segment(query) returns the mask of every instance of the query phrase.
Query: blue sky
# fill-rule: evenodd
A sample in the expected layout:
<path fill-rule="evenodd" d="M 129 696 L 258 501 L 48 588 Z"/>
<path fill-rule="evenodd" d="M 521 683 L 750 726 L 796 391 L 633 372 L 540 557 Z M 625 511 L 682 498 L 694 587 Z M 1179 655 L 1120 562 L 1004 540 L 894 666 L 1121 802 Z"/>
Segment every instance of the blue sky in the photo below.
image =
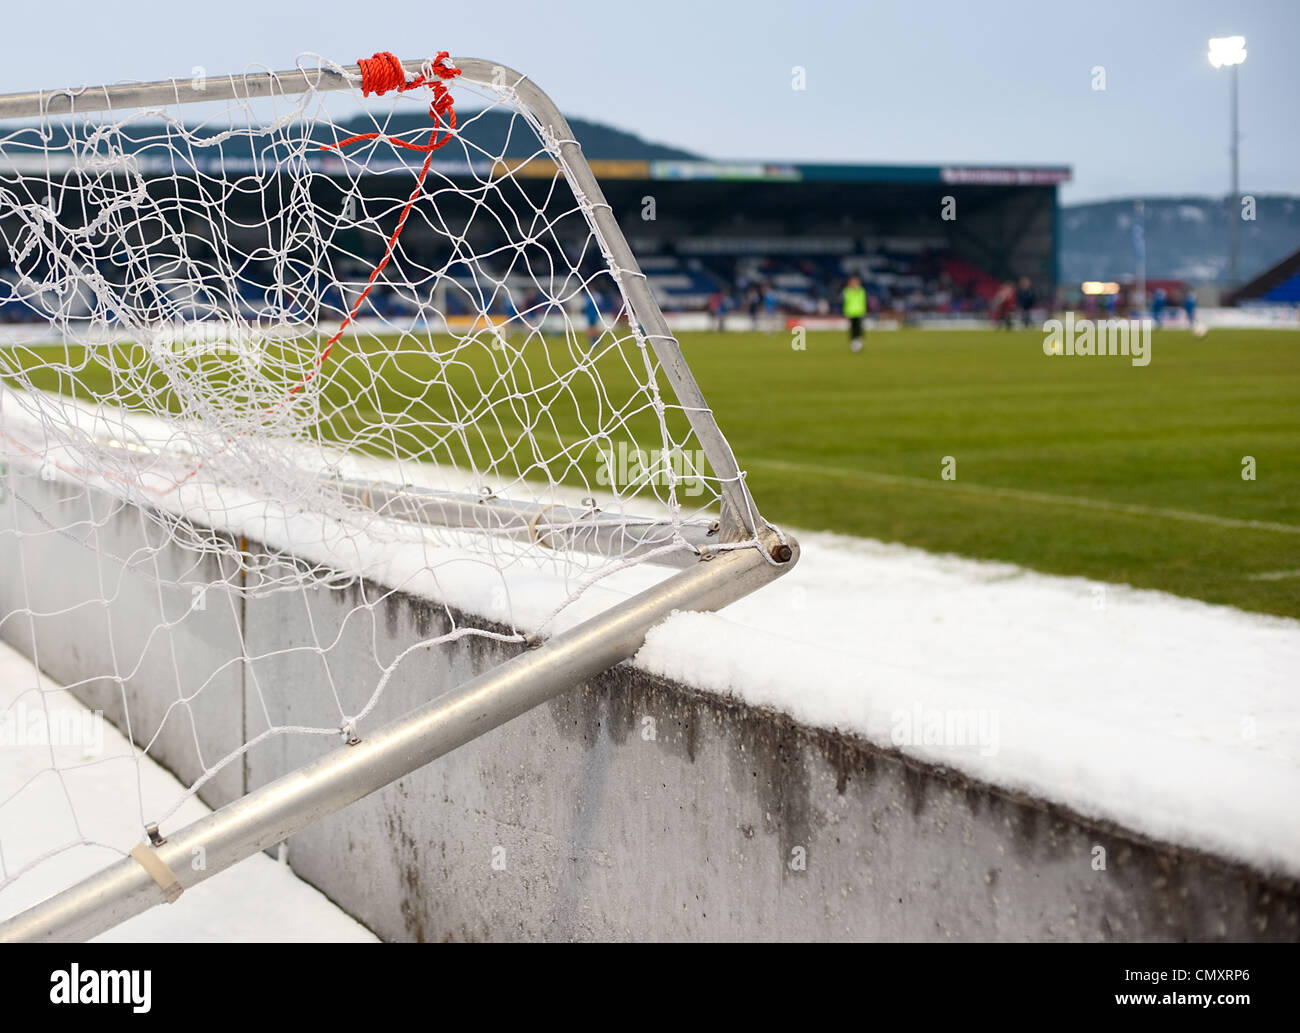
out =
<path fill-rule="evenodd" d="M 1088 3 L 1030 2 L 837 2 L 658 0 L 654 3 L 485 0 L 445 3 L 241 1 L 202 4 L 125 0 L 121 5 L 73 0 L 55 5 L 9 5 L 0 91 L 189 75 L 196 64 L 221 74 L 255 63 L 287 68 L 301 52 L 316 52 L 345 63 L 383 48 L 414 58 L 442 50 L 504 62 L 532 76 L 572 115 L 599 120 L 714 157 L 897 163 L 1059 163 L 1073 165 L 1076 180 L 1061 195 L 1069 202 L 1128 195 L 1223 194 L 1228 184 L 1228 73 L 1209 66 L 1205 44 L 1208 36 L 1244 34 L 1250 56 L 1240 72 L 1243 192 L 1300 194 L 1300 0 L 1097 0 Z M 791 89 L 793 67 L 806 68 L 806 91 Z M 1092 89 L 1094 66 L 1106 70 L 1106 90 Z"/>

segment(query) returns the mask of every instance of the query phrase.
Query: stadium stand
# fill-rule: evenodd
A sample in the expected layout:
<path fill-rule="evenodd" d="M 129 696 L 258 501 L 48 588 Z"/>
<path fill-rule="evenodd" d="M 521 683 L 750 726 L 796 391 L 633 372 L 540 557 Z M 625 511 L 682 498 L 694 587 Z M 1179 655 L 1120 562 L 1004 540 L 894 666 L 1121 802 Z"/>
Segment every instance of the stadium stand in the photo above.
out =
<path fill-rule="evenodd" d="M 1226 301 L 1230 305 L 1274 304 L 1300 304 L 1300 249 L 1261 273 L 1228 296 Z"/>
<path fill-rule="evenodd" d="M 1071 174 L 1064 168 L 1004 168 L 808 165 L 708 162 L 601 127 L 578 123 L 585 148 L 595 149 L 593 166 L 664 310 L 677 313 L 708 312 L 777 316 L 834 315 L 839 311 L 839 293 L 850 274 L 861 276 L 873 314 L 959 316 L 985 313 L 1000 284 L 1029 276 L 1041 298 L 1056 288 L 1057 186 Z M 445 290 L 447 314 L 483 310 L 509 317 L 529 308 L 527 274 L 480 258 L 468 266 L 445 239 L 420 226 L 410 226 L 403 240 L 410 250 L 425 245 L 425 269 L 444 271 L 440 283 L 399 275 L 393 282 L 423 282 L 420 289 Z M 292 277 L 268 264 L 247 269 L 239 297 L 219 297 L 215 291 L 194 291 L 195 318 L 218 311 L 254 320 L 345 310 L 351 283 L 318 283 L 306 254 Z M 51 307 L 74 311 L 94 302 L 88 283 L 82 297 L 33 300 L 21 287 L 25 276 L 41 280 L 41 254 L 19 255 L 0 245 L 0 322 L 44 322 Z M 434 167 L 443 177 L 489 179 L 516 198 L 520 192 L 544 208 L 544 189 L 554 171 L 529 152 L 480 167 L 450 164 Z M 238 240 L 241 222 L 267 232 L 265 213 L 240 212 L 238 197 L 227 200 L 223 227 L 187 226 L 192 261 L 203 266 L 207 241 L 224 235 L 252 254 L 258 241 Z M 382 317 L 415 310 L 419 300 L 381 282 L 367 300 L 368 314 Z M 315 204 L 328 210 L 338 168 L 320 157 L 309 186 Z M 153 169 L 148 127 L 139 126 L 136 164 L 161 182 L 178 182 L 170 165 Z M 374 235 L 356 233 L 354 270 L 342 270 L 360 283 L 375 263 Z M 466 129 L 502 146 L 503 126 L 487 118 L 467 120 Z M 491 220 L 485 218 L 466 249 L 477 256 L 490 254 Z M 600 256 L 570 256 L 586 275 L 597 271 Z M 104 263 L 94 271 L 110 284 L 120 282 L 121 272 Z M 961 219 L 947 219 L 940 214 L 951 198 L 960 205 Z M 570 241 L 538 241 L 538 248 L 570 248 Z M 23 239 L 16 223 L 0 236 L 11 241 Z M 359 218 L 369 218 L 364 197 L 356 197 Z M 286 281 L 311 297 L 286 296 Z M 253 153 L 225 158 L 257 162 Z M 203 175 L 202 158 L 194 158 L 194 173 Z M 652 198 L 657 211 L 647 216 L 646 202 Z M 177 299 L 157 308 L 175 312 Z"/>

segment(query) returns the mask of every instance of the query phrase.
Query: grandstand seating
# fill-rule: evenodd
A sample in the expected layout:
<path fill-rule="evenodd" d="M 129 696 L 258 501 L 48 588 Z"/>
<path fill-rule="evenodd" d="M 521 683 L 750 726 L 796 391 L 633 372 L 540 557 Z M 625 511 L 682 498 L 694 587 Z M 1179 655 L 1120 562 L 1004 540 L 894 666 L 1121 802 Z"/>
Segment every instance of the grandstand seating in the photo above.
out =
<path fill-rule="evenodd" d="M 1295 304 L 1300 303 L 1300 272 L 1297 272 L 1281 283 L 1263 294 L 1262 301 L 1269 302 Z"/>
<path fill-rule="evenodd" d="M 1262 272 L 1230 294 L 1226 300 L 1227 304 L 1238 305 L 1300 304 L 1300 249 Z"/>
<path fill-rule="evenodd" d="M 998 285 L 992 276 L 950 253 L 915 241 L 822 241 L 781 240 L 716 238 L 687 238 L 643 256 L 641 265 L 664 310 L 675 312 L 707 311 L 715 297 L 722 298 L 724 310 L 753 312 L 764 306 L 786 315 L 837 313 L 840 289 L 851 274 L 862 277 L 873 310 L 912 313 L 983 313 Z M 448 254 L 429 256 L 430 268 L 446 265 L 448 315 L 483 307 L 507 316 L 527 307 L 527 282 L 508 268 L 490 269 L 477 260 L 472 267 Z M 244 270 L 237 298 L 197 297 L 183 301 L 199 310 L 238 312 L 248 320 L 284 314 L 295 302 L 276 286 L 276 270 L 268 265 L 252 265 Z M 23 296 L 16 269 L 0 267 L 0 322 L 45 321 L 49 315 Z M 318 293 L 323 311 L 345 312 L 345 296 L 354 296 L 376 256 L 356 255 L 355 267 L 332 270 L 347 285 L 327 284 Z M 418 303 L 380 282 L 368 298 L 368 315 L 393 316 L 418 311 Z M 1300 292 L 1299 276 L 1276 290 Z M 311 283 L 315 274 L 300 270 L 299 282 Z M 587 263 L 584 256 L 575 257 L 581 272 Z"/>
<path fill-rule="evenodd" d="M 675 311 L 706 309 L 713 294 L 722 294 L 726 309 L 752 311 L 770 290 L 778 311 L 788 314 L 808 314 L 837 311 L 839 290 L 849 275 L 858 274 L 869 292 L 873 309 L 918 312 L 983 312 L 999 284 L 994 278 L 968 263 L 936 249 L 907 247 L 907 242 L 888 242 L 834 254 L 798 250 L 798 241 L 785 241 L 779 253 L 749 246 L 758 241 L 715 239 L 681 241 L 676 251 L 649 255 L 641 264 L 664 309 Z"/>

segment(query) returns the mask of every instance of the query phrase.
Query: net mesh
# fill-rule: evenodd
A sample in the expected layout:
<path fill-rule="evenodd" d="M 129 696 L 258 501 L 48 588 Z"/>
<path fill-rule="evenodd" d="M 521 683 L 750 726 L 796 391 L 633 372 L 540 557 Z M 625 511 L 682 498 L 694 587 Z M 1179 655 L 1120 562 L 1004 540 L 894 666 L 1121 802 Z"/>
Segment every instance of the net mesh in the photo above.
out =
<path fill-rule="evenodd" d="M 431 117 L 429 88 L 363 99 L 358 88 L 332 92 L 285 84 L 258 100 L 206 101 L 203 81 L 175 83 L 178 104 L 0 123 L 0 638 L 36 663 L 36 674 L 8 685 L 0 709 L 10 746 L 43 720 L 47 733 L 0 786 L 0 888 L 77 846 L 126 851 L 150 821 L 165 821 L 198 791 L 225 798 L 247 788 L 248 755 L 267 739 L 358 733 L 396 671 L 430 648 L 472 635 L 518 644 L 553 630 L 603 579 L 635 569 L 644 585 L 656 562 L 691 556 L 718 534 L 720 482 L 627 299 L 628 271 L 617 268 L 588 198 L 564 169 L 563 142 L 519 103 L 514 84 L 504 73 L 484 82 L 448 78 L 449 102 Z M 95 754 L 56 735 L 58 681 L 107 713 L 124 735 L 122 748 Z M 380 626 L 396 592 L 433 602 L 441 618 L 398 651 L 339 629 Z M 337 620 L 284 627 L 253 626 L 249 606 L 277 595 L 345 599 Z M 130 771 L 136 824 L 127 834 L 95 831 L 92 811 L 110 769 Z M 184 779 L 184 792 L 151 796 L 138 761 L 153 753 Z M 320 690 L 296 699 L 264 672 L 316 665 Z M 42 814 L 40 833 L 16 825 L 36 805 Z"/>

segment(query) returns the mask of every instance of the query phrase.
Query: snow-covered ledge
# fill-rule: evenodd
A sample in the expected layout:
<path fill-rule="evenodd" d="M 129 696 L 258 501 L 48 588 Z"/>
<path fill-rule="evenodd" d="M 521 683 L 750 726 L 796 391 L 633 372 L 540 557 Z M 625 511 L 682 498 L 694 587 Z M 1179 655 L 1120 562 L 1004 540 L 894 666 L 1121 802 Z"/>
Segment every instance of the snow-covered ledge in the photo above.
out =
<path fill-rule="evenodd" d="M 804 560 L 788 578 L 717 615 L 678 614 L 654 632 L 635 662 L 623 665 L 297 836 L 287 847 L 291 867 L 381 936 L 394 939 L 779 938 L 836 939 L 1294 939 L 1300 936 L 1300 833 L 1292 817 L 1300 789 L 1300 625 L 1202 604 L 829 536 L 803 535 Z M 249 600 L 241 610 L 216 599 L 181 618 L 179 662 L 211 673 L 244 636 L 260 692 L 286 724 L 310 709 L 325 682 L 373 684 L 375 654 L 393 656 L 447 620 L 397 557 L 390 571 L 404 590 L 396 594 L 376 581 Z M 79 679 L 112 667 L 103 654 L 111 638 L 120 660 L 141 649 L 128 689 L 139 741 L 176 698 L 175 657 L 156 656 L 132 634 L 156 626 L 164 597 L 141 576 L 124 573 L 108 609 L 67 611 L 70 600 L 101 598 L 103 573 L 72 538 L 49 534 L 25 537 L 23 561 L 50 576 L 0 579 L 0 607 L 64 613 L 1 629 L 5 639 L 28 656 L 37 642 L 41 669 L 114 719 L 115 692 Z M 152 752 L 186 780 L 242 740 L 247 680 L 210 683 L 200 721 L 168 723 Z M 466 638 L 398 666 L 372 719 L 382 722 L 500 659 L 511 646 Z M 316 738 L 273 738 L 204 789 L 215 805 L 333 746 Z M 150 531 L 128 508 L 97 531 L 106 553 L 128 557 Z M 16 539 L 4 529 L 32 515 L 13 503 L 0 509 L 0 569 L 16 570 Z M 22 475 L 21 497 L 45 510 L 63 504 L 60 484 Z M 286 644 L 333 640 L 343 641 L 325 657 L 282 651 Z M 156 569 L 186 571 L 188 559 L 163 547 Z M 45 598 L 16 601 L 22 583 Z"/>

